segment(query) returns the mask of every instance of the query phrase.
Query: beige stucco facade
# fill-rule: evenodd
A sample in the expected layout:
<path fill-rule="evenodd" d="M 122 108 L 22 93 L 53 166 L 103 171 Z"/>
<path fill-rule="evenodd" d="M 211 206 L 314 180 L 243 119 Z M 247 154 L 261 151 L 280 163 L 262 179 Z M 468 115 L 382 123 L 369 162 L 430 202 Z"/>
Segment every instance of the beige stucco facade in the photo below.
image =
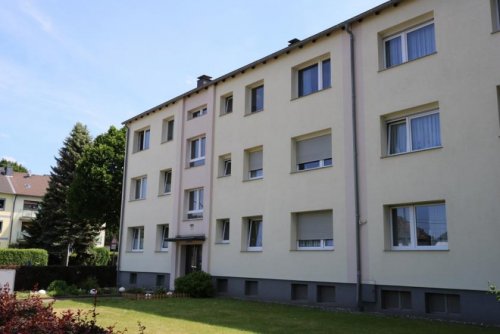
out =
<path fill-rule="evenodd" d="M 124 122 L 128 128 L 125 198 L 122 218 L 119 277 L 122 284 L 154 286 L 154 275 L 166 275 L 171 289 L 176 277 L 185 275 L 192 245 L 200 245 L 199 268 L 213 275 L 219 292 L 238 296 L 256 295 L 264 299 L 322 302 L 325 298 L 335 306 L 357 304 L 373 310 L 387 310 L 388 293 L 411 294 L 414 313 L 436 314 L 433 304 L 436 300 L 457 306 L 463 319 L 489 321 L 490 313 L 477 314 L 477 305 L 494 305 L 491 298 L 483 297 L 489 281 L 500 282 L 500 268 L 495 264 L 500 255 L 497 239 L 500 234 L 500 22 L 494 20 L 499 1 L 391 1 L 217 79 L 202 82 L 197 88 Z M 299 221 L 321 213 L 333 230 L 313 243 L 301 243 L 305 225 Z M 318 158 L 313 168 L 302 165 L 300 146 L 327 138 L 330 156 Z M 203 218 L 188 219 L 189 191 L 203 188 Z M 205 137 L 203 165 L 192 167 L 192 140 Z M 432 46 L 411 51 L 412 31 L 431 40 Z M 158 251 L 159 225 L 169 224 L 168 250 Z M 162 171 L 172 169 L 172 191 L 167 196 L 158 191 L 162 187 Z M 142 249 L 131 250 L 134 227 L 144 227 L 144 244 Z M 137 179 L 147 175 L 147 193 L 144 199 L 135 200 Z M 148 149 L 136 150 L 137 136 L 150 129 Z M 390 40 L 400 38 L 402 64 L 387 65 L 397 57 Z M 302 93 L 308 75 L 317 75 L 318 86 L 309 94 Z M 175 119 L 173 140 L 163 142 L 166 120 Z M 456 306 L 436 313 L 440 316 L 455 316 Z M 255 151 L 261 158 L 256 165 L 263 177 L 254 177 Z M 353 113 L 357 117 L 355 143 L 353 138 Z M 405 151 L 394 153 L 395 145 L 404 145 Z M 354 77 L 351 71 L 351 51 L 354 53 Z M 356 193 L 359 197 L 359 220 L 357 220 Z M 357 228 L 361 252 L 357 257 Z M 409 215 L 396 216 L 399 207 Z M 193 111 L 207 109 L 192 119 Z M 337 299 L 325 295 L 337 290 Z M 353 32 L 353 45 L 345 28 Z"/>

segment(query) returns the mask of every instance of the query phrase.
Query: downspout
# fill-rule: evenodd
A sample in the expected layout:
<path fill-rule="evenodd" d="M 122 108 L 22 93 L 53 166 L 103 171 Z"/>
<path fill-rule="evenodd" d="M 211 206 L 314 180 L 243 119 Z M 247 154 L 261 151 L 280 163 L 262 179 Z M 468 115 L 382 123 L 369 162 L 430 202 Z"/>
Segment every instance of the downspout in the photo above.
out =
<path fill-rule="evenodd" d="M 12 236 L 14 225 L 14 217 L 15 213 L 16 201 L 18 196 L 17 193 L 14 197 L 13 210 L 12 208 L 11 218 L 10 231 L 9 235 L 8 248 L 12 241 Z M 17 237 L 16 240 L 17 242 Z"/>
<path fill-rule="evenodd" d="M 117 271 L 119 274 L 121 266 L 121 258 L 123 235 L 123 230 L 124 216 L 126 196 L 126 187 L 127 175 L 128 155 L 128 151 L 130 135 L 130 130 L 127 125 L 125 125 L 126 131 L 126 137 L 125 154 L 123 171 L 122 188 L 122 196 L 120 216 L 120 224 L 119 233 L 118 248 Z M 119 276 L 117 274 L 117 281 Z"/>
<path fill-rule="evenodd" d="M 354 39 L 354 35 L 351 29 L 351 23 L 345 25 L 345 31 L 350 35 L 350 61 L 351 83 L 352 122 L 353 163 L 354 173 L 355 206 L 355 219 L 356 241 L 356 287 L 357 293 L 356 298 L 357 306 L 359 311 L 363 311 L 362 284 L 361 248 L 360 219 L 360 205 L 359 176 L 358 155 L 357 116 L 356 93 L 355 60 Z"/>

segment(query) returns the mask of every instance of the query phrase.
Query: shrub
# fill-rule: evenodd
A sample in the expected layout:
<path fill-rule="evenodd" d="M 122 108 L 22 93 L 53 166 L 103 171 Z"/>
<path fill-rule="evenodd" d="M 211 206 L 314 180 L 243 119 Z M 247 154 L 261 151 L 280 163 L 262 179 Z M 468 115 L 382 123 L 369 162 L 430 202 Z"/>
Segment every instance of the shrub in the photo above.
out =
<path fill-rule="evenodd" d="M 183 277 L 180 277 L 175 280 L 175 288 L 176 292 L 186 293 L 195 298 L 201 298 L 212 297 L 214 294 L 214 288 L 212 284 L 212 280 L 211 275 L 202 271 L 195 271 Z"/>
<path fill-rule="evenodd" d="M 88 291 L 91 289 L 97 289 L 99 288 L 99 284 L 97 279 L 94 276 L 90 276 L 86 278 L 79 284 L 78 285 L 79 287 L 86 291 Z"/>
<path fill-rule="evenodd" d="M 65 311 L 59 316 L 53 309 L 53 303 L 45 304 L 37 295 L 30 295 L 27 299 L 17 300 L 16 295 L 9 293 L 9 289 L 5 286 L 0 291 L 0 333 L 8 334 L 29 333 L 45 334 L 62 333 L 97 334 L 119 334 L 124 332 L 115 332 L 112 326 L 106 329 L 96 325 L 96 303 L 94 303 L 94 309 L 87 313 L 82 313 L 80 310 L 75 313 L 69 310 Z M 144 327 L 140 326 L 140 333 L 143 333 Z"/>
<path fill-rule="evenodd" d="M 111 254 L 110 250 L 104 247 L 96 247 L 92 249 L 93 261 L 92 265 L 99 266 L 105 266 L 109 263 L 111 258 Z"/>
<path fill-rule="evenodd" d="M 0 265 L 23 265 L 42 266 L 46 266 L 48 262 L 48 254 L 46 250 L 40 249 L 12 249 L 0 249 Z"/>
<path fill-rule="evenodd" d="M 47 290 L 49 294 L 49 295 L 53 296 L 74 295 L 80 295 L 82 292 L 77 286 L 73 285 L 68 285 L 65 281 L 61 280 L 56 280 L 52 282 L 48 286 Z"/>

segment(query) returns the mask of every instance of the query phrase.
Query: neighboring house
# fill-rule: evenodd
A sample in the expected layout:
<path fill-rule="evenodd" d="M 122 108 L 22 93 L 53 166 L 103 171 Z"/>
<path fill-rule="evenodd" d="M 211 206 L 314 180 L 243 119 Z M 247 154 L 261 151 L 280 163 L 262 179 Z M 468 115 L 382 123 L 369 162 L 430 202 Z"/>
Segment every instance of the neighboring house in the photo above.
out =
<path fill-rule="evenodd" d="M 15 244 L 24 239 L 25 227 L 33 221 L 39 209 L 40 204 L 48 186 L 49 176 L 32 175 L 28 173 L 13 172 L 9 166 L 5 168 L 0 168 L 0 248 L 6 248 L 11 244 Z"/>
<path fill-rule="evenodd" d="M 196 88 L 125 121 L 128 131 L 118 280 L 120 285 L 174 288 L 174 279 L 197 269 L 211 273 L 219 295 L 342 307 L 470 321 L 499 323 L 500 303 L 486 293 L 488 281 L 499 282 L 500 234 L 500 0 L 454 1 L 404 0 L 388 2 L 304 40 L 291 39 L 289 46 L 216 79 L 201 75 Z"/>

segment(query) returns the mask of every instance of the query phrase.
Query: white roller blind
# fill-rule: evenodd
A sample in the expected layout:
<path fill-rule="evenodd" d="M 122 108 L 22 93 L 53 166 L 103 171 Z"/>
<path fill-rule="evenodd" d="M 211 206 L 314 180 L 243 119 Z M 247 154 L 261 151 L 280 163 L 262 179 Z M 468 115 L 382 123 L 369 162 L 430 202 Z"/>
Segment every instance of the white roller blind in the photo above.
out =
<path fill-rule="evenodd" d="M 263 152 L 261 151 L 256 151 L 254 152 L 250 152 L 249 155 L 249 170 L 255 170 L 262 169 L 263 163 Z"/>
<path fill-rule="evenodd" d="M 331 133 L 327 135 L 324 135 L 305 140 L 298 141 L 296 144 L 297 146 L 297 163 L 299 164 L 308 162 L 321 160 L 331 158 L 332 154 Z"/>
<path fill-rule="evenodd" d="M 332 210 L 327 210 L 325 211 L 320 211 L 300 213 L 297 214 L 297 240 L 302 240 L 333 239 L 333 227 Z"/>

